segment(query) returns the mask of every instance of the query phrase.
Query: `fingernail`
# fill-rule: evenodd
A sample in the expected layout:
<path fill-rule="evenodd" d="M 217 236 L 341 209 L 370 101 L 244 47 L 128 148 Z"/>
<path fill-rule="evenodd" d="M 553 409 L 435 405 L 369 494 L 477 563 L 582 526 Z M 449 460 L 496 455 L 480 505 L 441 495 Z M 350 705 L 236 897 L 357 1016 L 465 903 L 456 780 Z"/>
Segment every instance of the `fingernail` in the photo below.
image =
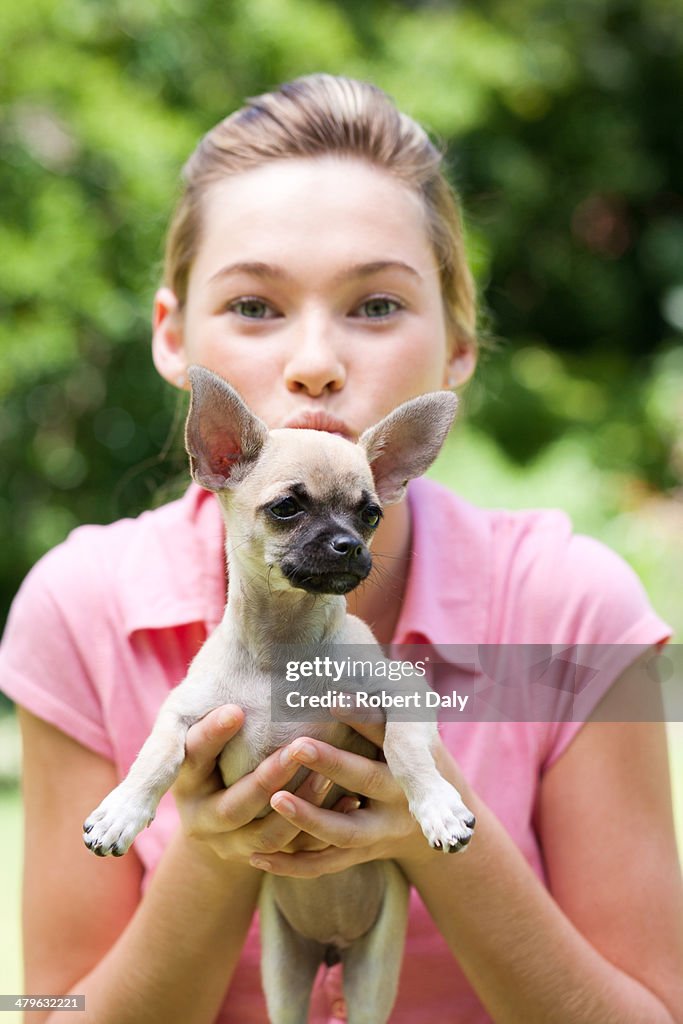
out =
<path fill-rule="evenodd" d="M 343 807 L 343 813 L 351 813 L 357 810 L 361 807 L 361 801 L 356 798 L 348 798 L 346 802 Z"/>
<path fill-rule="evenodd" d="M 312 792 L 319 795 L 328 791 L 333 784 L 332 780 L 318 774 L 314 774 L 311 779 L 310 785 Z"/>
<path fill-rule="evenodd" d="M 287 814 L 294 815 L 296 808 L 292 801 L 285 796 L 277 795 L 271 799 L 271 806 L 278 811 L 282 811 Z"/>
<path fill-rule="evenodd" d="M 226 728 L 231 727 L 236 723 L 236 717 L 234 712 L 224 711 L 219 714 L 218 719 L 219 724 L 222 728 Z"/>
<path fill-rule="evenodd" d="M 289 747 L 285 747 L 280 754 L 279 760 L 282 765 L 286 765 L 290 764 L 292 759 L 290 749 Z"/>
<path fill-rule="evenodd" d="M 251 856 L 249 862 L 252 866 L 262 870 L 269 870 L 271 867 L 271 863 L 264 859 L 257 856 Z"/>
<path fill-rule="evenodd" d="M 305 763 L 310 763 L 314 762 L 317 756 L 317 751 L 310 743 L 303 743 L 292 750 L 292 757 L 297 760 L 301 760 Z"/>

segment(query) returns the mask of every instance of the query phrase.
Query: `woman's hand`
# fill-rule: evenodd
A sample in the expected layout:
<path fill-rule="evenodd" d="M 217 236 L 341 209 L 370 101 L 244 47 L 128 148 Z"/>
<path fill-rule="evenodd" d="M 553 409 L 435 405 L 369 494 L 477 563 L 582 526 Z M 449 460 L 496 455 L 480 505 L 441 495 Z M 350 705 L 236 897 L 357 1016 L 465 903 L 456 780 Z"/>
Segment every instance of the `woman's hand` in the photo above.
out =
<path fill-rule="evenodd" d="M 355 864 L 376 859 L 388 859 L 416 863 L 444 855 L 430 848 L 419 826 L 410 813 L 405 795 L 383 761 L 375 761 L 337 748 L 318 740 L 300 736 L 285 749 L 296 764 L 305 766 L 350 791 L 366 798 L 361 808 L 340 815 L 337 808 L 327 810 L 314 805 L 297 794 L 278 791 L 271 796 L 270 804 L 286 824 L 318 839 L 322 847 L 316 850 L 274 852 L 266 857 L 256 852 L 251 859 L 251 865 L 275 874 L 296 877 L 315 877 L 343 870 Z M 354 728 L 381 748 L 384 736 L 384 724 L 352 722 Z M 454 763 L 440 743 L 436 759 L 441 771 L 453 780 L 458 773 Z"/>
<path fill-rule="evenodd" d="M 215 761 L 225 746 L 237 733 L 244 723 L 244 712 L 235 705 L 226 705 L 212 711 L 187 731 L 186 757 L 173 789 L 185 835 L 204 843 L 221 859 L 248 863 L 252 855 L 300 849 L 321 850 L 326 842 L 300 834 L 301 827 L 272 812 L 263 818 L 256 817 L 268 806 L 272 796 L 286 785 L 301 767 L 301 763 L 293 760 L 282 750 L 276 751 L 250 772 L 226 790 Z M 302 803 L 321 804 L 333 782 L 312 771 L 298 789 L 296 799 Z M 337 805 L 342 811 L 348 804 L 347 797 Z"/>

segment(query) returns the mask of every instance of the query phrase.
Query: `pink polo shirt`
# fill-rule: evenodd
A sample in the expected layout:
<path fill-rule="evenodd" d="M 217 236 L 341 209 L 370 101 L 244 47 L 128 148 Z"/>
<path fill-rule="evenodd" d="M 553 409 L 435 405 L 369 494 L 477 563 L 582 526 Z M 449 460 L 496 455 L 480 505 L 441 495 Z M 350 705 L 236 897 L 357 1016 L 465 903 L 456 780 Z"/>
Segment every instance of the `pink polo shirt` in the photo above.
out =
<path fill-rule="evenodd" d="M 223 614 L 225 591 L 222 522 L 215 497 L 193 485 L 178 502 L 108 526 L 82 526 L 40 561 L 26 579 L 13 605 L 0 654 L 1 687 L 12 699 L 113 763 L 123 778 L 149 732 L 162 699 L 184 677 L 189 661 Z M 472 671 L 457 654 L 457 645 L 530 644 L 618 644 L 623 664 L 614 666 L 612 678 L 644 647 L 667 640 L 671 630 L 653 611 L 635 573 L 617 556 L 597 541 L 573 534 L 567 516 L 557 511 L 510 512 L 477 508 L 424 478 L 409 485 L 413 527 L 411 570 L 394 642 L 422 645 L 446 662 L 438 681 L 444 691 L 472 686 Z M 462 721 L 442 722 L 442 737 L 473 787 L 498 816 L 537 875 L 546 881 L 534 823 L 540 777 L 570 743 L 581 722 Z M 413 891 L 405 958 L 392 1024 L 446 1021 L 456 1024 L 482 1024 L 490 1020 L 431 921 L 417 894 Z M 260 987 L 258 926 L 255 919 L 219 1018 L 220 1024 L 267 1024 Z M 152 825 L 134 843 L 145 870 L 146 885 L 179 821 L 172 797 L 167 794 Z M 345 1019 L 339 968 L 319 972 L 309 1019 L 317 1024 Z"/>

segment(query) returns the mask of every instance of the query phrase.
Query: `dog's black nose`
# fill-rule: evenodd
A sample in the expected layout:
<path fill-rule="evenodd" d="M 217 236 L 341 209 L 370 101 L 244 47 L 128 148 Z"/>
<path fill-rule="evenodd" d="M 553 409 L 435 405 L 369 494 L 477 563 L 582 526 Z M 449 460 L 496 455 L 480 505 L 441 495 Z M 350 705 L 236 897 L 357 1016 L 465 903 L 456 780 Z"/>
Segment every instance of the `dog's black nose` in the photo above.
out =
<path fill-rule="evenodd" d="M 338 529 L 338 533 L 328 530 L 318 532 L 304 544 L 302 555 L 295 561 L 283 560 L 282 572 L 292 585 L 313 593 L 326 594 L 347 594 L 366 579 L 372 568 L 372 561 L 369 548 L 355 532 Z"/>
<path fill-rule="evenodd" d="M 331 538 L 330 542 L 333 549 L 338 555 L 346 555 L 351 559 L 356 559 L 362 556 L 365 549 L 365 545 L 359 542 L 357 537 L 343 534 L 339 534 Z"/>
<path fill-rule="evenodd" d="M 365 578 L 369 572 L 372 564 L 370 553 L 365 543 L 356 534 L 340 532 L 331 536 L 329 540 L 329 545 L 335 565 L 339 568 L 358 574 L 361 578 Z"/>

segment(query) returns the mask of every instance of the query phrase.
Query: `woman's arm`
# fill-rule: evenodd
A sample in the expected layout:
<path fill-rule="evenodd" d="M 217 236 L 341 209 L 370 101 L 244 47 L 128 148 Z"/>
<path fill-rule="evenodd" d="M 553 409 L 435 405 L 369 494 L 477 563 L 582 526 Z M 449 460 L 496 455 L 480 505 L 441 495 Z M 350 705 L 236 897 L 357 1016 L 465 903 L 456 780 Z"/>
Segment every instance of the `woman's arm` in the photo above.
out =
<path fill-rule="evenodd" d="M 188 731 L 186 760 L 175 790 L 184 825 L 167 848 L 142 900 L 140 894 L 142 867 L 133 850 L 123 858 L 97 858 L 87 851 L 81 840 L 81 822 L 117 780 L 113 765 L 25 710 L 19 710 L 23 736 L 25 828 L 24 925 L 26 991 L 47 994 L 86 994 L 87 1020 L 97 1024 L 159 1024 L 207 1024 L 215 1018 L 241 950 L 253 914 L 262 875 L 247 863 L 253 850 L 279 850 L 294 842 L 299 831 L 274 814 L 254 823 L 252 818 L 301 766 L 274 755 L 226 792 L 216 772 L 215 757 L 244 721 L 240 711 L 234 707 L 231 723 L 221 724 L 222 709 L 217 709 Z M 31 1011 L 30 1024 L 82 1022 L 82 1013 Z M 297 792 L 319 802 L 325 794 L 311 792 L 312 774 Z"/>
<path fill-rule="evenodd" d="M 647 723 L 587 724 L 542 783 L 540 834 L 552 896 L 545 890 L 501 825 L 486 807 L 476 805 L 478 842 L 460 863 L 399 861 L 416 886 L 459 963 L 497 1024 L 512 1022 L 586 1024 L 676 1024 L 683 1019 L 683 914 L 680 874 L 672 827 L 663 726 Z"/>
<path fill-rule="evenodd" d="M 202 844 L 178 834 L 162 858 L 143 900 L 140 896 L 141 865 L 134 852 L 117 859 L 95 858 L 81 842 L 81 822 L 104 794 L 118 782 L 113 765 L 38 718 L 20 709 L 24 754 L 23 786 L 25 813 L 24 932 L 26 991 L 53 994 L 73 993 L 86 994 L 87 1020 L 97 1024 L 156 1021 L 202 1024 L 213 1020 L 222 1000 L 252 917 L 259 887 L 259 874 L 243 864 L 221 861 Z M 31 1024 L 54 1020 L 59 1024 L 84 1020 L 81 1012 L 42 1013 L 31 1011 Z"/>
<path fill-rule="evenodd" d="M 680 872 L 673 833 L 663 727 L 656 724 L 587 724 L 542 782 L 540 828 L 551 893 L 544 888 L 496 817 L 467 787 L 450 756 L 442 749 L 439 768 L 454 782 L 477 817 L 476 833 L 466 853 L 450 857 L 430 851 L 408 814 L 404 799 L 384 766 L 310 740 L 304 741 L 318 752 L 307 764 L 343 785 L 370 797 L 368 807 L 344 817 L 315 809 L 281 793 L 271 803 L 289 822 L 338 847 L 318 853 L 278 854 L 259 859 L 259 865 L 278 874 L 306 876 L 336 871 L 362 860 L 393 856 L 416 887 L 463 970 L 497 1024 L 679 1024 L 683 1019 L 683 911 Z M 375 727 L 358 727 L 377 743 L 382 738 Z M 290 747 L 298 758 L 303 741 L 297 740 Z"/>

